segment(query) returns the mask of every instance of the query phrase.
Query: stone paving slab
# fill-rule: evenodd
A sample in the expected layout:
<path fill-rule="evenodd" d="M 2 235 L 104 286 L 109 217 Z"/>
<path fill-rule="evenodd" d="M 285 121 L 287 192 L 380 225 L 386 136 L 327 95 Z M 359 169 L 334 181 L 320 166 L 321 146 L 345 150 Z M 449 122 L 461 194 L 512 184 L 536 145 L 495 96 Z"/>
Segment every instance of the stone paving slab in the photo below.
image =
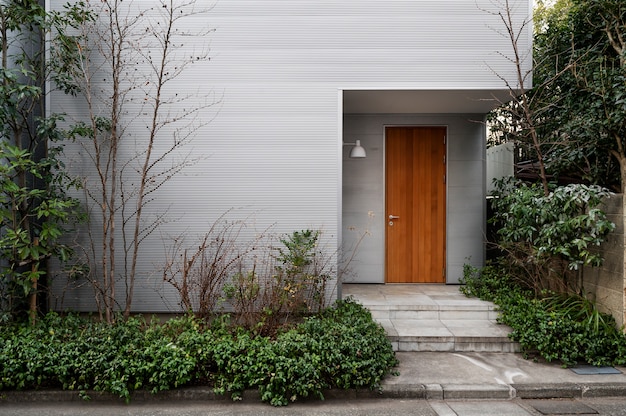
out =
<path fill-rule="evenodd" d="M 395 383 L 404 384 L 414 383 L 421 385 L 437 384 L 494 385 L 498 384 L 510 386 L 519 391 L 526 390 L 530 396 L 536 391 L 547 391 L 550 386 L 564 390 L 574 391 L 576 395 L 590 395 L 594 389 L 605 391 L 614 390 L 614 395 L 620 396 L 626 392 L 626 367 L 615 366 L 620 374 L 579 375 L 557 363 L 537 362 L 525 359 L 518 353 L 471 352 L 459 353 L 425 352 L 397 352 L 400 363 L 397 376 L 390 376 L 383 382 L 383 388 L 392 387 Z"/>

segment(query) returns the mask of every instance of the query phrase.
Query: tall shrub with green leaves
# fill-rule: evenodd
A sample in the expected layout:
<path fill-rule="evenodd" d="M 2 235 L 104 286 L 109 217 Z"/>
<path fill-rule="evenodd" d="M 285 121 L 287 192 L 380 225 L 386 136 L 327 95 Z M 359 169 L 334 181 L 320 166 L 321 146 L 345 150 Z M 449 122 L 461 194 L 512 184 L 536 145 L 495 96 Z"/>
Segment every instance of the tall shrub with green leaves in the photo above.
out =
<path fill-rule="evenodd" d="M 78 213 L 78 201 L 68 196 L 65 191 L 74 184 L 63 172 L 64 167 L 59 157 L 62 147 L 63 133 L 56 123 L 62 118 L 58 115 L 46 116 L 44 105 L 46 74 L 44 41 L 47 33 L 54 27 L 62 33 L 62 28 L 73 24 L 77 5 L 67 8 L 64 13 L 50 14 L 36 0 L 14 1 L 0 3 L 0 44 L 2 64 L 0 71 L 0 230 L 0 307 L 3 315 L 28 308 L 31 320 L 35 319 L 38 304 L 37 295 L 40 283 L 46 276 L 46 261 L 53 256 L 65 261 L 71 253 L 70 247 L 61 243 L 64 228 Z"/>
<path fill-rule="evenodd" d="M 549 194 L 545 195 L 542 187 L 538 184 L 528 185 L 517 180 L 508 178 L 496 182 L 496 190 L 494 194 L 493 207 L 495 212 L 493 220 L 498 226 L 499 247 L 507 254 L 504 258 L 512 268 L 515 276 L 537 292 L 547 289 L 559 292 L 580 291 L 580 283 L 574 277 L 579 276 L 583 266 L 599 266 L 603 259 L 595 248 L 603 242 L 608 234 L 615 226 L 598 207 L 603 199 L 610 196 L 610 192 L 600 187 L 577 184 L 560 187 L 552 187 Z"/>
<path fill-rule="evenodd" d="M 276 258 L 278 262 L 276 278 L 278 282 L 278 287 L 282 292 L 284 298 L 283 302 L 287 304 L 289 310 L 299 310 L 309 312 L 317 312 L 325 306 L 325 300 L 326 284 L 331 275 L 328 265 L 329 259 L 325 257 L 318 247 L 322 232 L 318 230 L 305 229 L 307 230 L 296 231 L 280 239 L 283 247 L 278 248 Z"/>

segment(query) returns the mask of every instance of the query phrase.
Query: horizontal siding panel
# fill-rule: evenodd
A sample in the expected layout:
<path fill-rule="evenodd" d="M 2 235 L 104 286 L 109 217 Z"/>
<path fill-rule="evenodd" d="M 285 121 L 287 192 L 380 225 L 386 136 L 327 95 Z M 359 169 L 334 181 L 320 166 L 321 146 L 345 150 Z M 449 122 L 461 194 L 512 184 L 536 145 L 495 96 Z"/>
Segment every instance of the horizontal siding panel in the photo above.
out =
<path fill-rule="evenodd" d="M 195 132 L 195 137 L 186 150 L 201 159 L 154 193 L 154 200 L 144 212 L 147 219 L 166 213 L 169 222 L 143 244 L 141 254 L 140 275 L 133 308 L 138 312 L 177 311 L 176 296 L 161 280 L 165 255 L 173 237 L 183 236 L 190 246 L 225 212 L 229 220 L 246 219 L 247 226 L 241 238 L 249 238 L 268 229 L 278 234 L 309 228 L 323 228 L 329 241 L 335 242 L 337 237 L 338 177 L 337 148 L 337 91 L 335 87 L 296 89 L 289 85 L 270 88 L 262 86 L 247 85 L 225 89 L 216 113 L 205 117 L 212 122 Z M 93 310 L 93 293 L 86 286 L 77 291 L 65 291 L 62 302 L 56 307 L 83 310 Z M 132 156 L 135 142 L 142 143 L 148 120 L 141 118 L 132 122 L 127 131 L 129 141 L 124 154 Z M 90 168 L 79 145 L 67 147 L 69 165 L 82 173 Z M 68 97 L 59 96 L 55 103 L 70 113 L 77 113 L 80 104 Z M 157 152 L 169 144 L 169 136 L 165 131 L 163 147 L 157 146 Z M 87 239 L 80 241 L 87 248 Z"/>
<path fill-rule="evenodd" d="M 457 15 L 476 14 L 483 10 L 494 10 L 498 3 L 490 0 L 478 0 L 474 1 L 462 0 L 362 0 L 353 1 L 347 0 L 250 0 L 225 0 L 220 2 L 216 2 L 213 11 L 218 15 L 245 16 L 286 16 L 290 17 L 303 16 L 314 18 L 319 16 L 326 17 L 339 16 L 343 17 L 358 16 L 407 16 L 411 15 L 418 16 L 442 15 L 446 13 L 452 16 Z M 529 13 L 529 3 L 521 1 L 510 1 L 511 7 L 515 13 Z"/>
<path fill-rule="evenodd" d="M 396 83 L 400 85 L 415 85 L 415 88 L 428 89 L 472 88 L 476 89 L 503 88 L 501 80 L 495 74 L 513 76 L 515 69 L 508 60 L 492 51 L 474 51 L 463 49 L 442 50 L 433 48 L 432 50 L 404 50 L 400 56 L 391 50 L 372 50 L 358 52 L 354 50 L 338 50 L 319 56 L 313 60 L 310 51 L 273 50 L 270 57 L 268 52 L 256 50 L 240 54 L 226 53 L 216 60 L 209 72 L 211 79 L 223 79 L 227 82 L 233 84 L 239 81 L 247 83 L 284 82 L 301 83 L 330 82 L 344 86 L 348 83 Z"/>
<path fill-rule="evenodd" d="M 188 152 L 199 160 L 153 194 L 154 200 L 145 211 L 149 219 L 167 212 L 170 221 L 144 242 L 134 310 L 148 312 L 177 310 L 175 293 L 161 281 L 163 262 L 171 237 L 183 235 L 191 245 L 218 217 L 228 211 L 228 218 L 249 218 L 250 225 L 243 235 L 251 236 L 269 227 L 279 234 L 305 228 L 323 228 L 333 248 L 338 234 L 341 176 L 338 90 L 353 87 L 435 89 L 504 89 L 500 76 L 514 80 L 514 69 L 504 56 L 511 49 L 508 41 L 497 32 L 502 29 L 499 18 L 480 9 L 493 9 L 492 0 L 288 0 L 221 0 L 214 2 L 198 1 L 198 5 L 211 4 L 209 14 L 195 16 L 184 22 L 187 29 L 216 29 L 206 37 L 179 37 L 174 52 L 179 57 L 195 56 L 202 44 L 210 47 L 211 61 L 193 63 L 185 73 L 169 85 L 166 93 L 205 95 L 220 102 L 197 115 L 193 142 L 168 161 L 174 163 Z M 129 116 L 140 114 L 129 123 L 123 153 L 128 158 L 146 141 L 147 111 L 136 104 L 142 98 L 139 94 L 127 109 Z M 93 310 L 93 293 L 86 287 L 68 292 L 59 280 L 56 293 L 65 300 L 56 307 Z M 84 117 L 84 105 L 78 100 L 53 93 L 51 111 L 69 113 L 68 119 Z M 372 269 L 371 275 L 380 274 L 381 264 L 375 254 L 382 255 L 379 241 L 365 244 L 364 255 L 356 259 L 363 267 Z M 89 173 L 85 152 L 76 143 L 67 148 L 68 165 L 76 172 Z M 516 20 L 520 22 L 528 16 L 529 2 L 513 1 Z M 376 221 L 382 221 L 381 200 L 372 192 L 365 195 L 377 214 Z M 172 139 L 173 130 L 165 130 L 156 152 L 165 150 Z M 154 0 L 135 0 L 133 8 L 154 7 Z M 348 207 L 356 226 L 366 225 L 367 219 L 361 217 Z M 521 37 L 521 43 L 530 45 L 530 27 Z M 363 177 L 373 182 L 379 179 L 366 170 Z M 346 183 L 351 192 L 361 192 L 357 184 Z M 377 233 L 384 231 L 384 222 L 374 226 Z M 139 73 L 148 69 L 143 65 L 134 65 Z M 377 152 L 368 148 L 368 157 L 375 157 Z M 461 219 L 450 218 L 450 226 Z M 439 120 L 455 123 L 444 116 Z M 62 3 L 50 2 L 55 8 Z"/>
<path fill-rule="evenodd" d="M 507 77 L 513 75 L 510 62 L 502 56 L 511 50 L 510 41 L 503 35 L 504 29 L 500 17 L 487 11 L 499 12 L 490 1 L 475 2 L 464 0 L 431 2 L 423 1 L 330 2 L 326 3 L 307 1 L 284 2 L 244 1 L 231 0 L 217 3 L 209 20 L 215 29 L 212 44 L 215 60 L 215 74 L 245 81 L 255 77 L 268 80 L 278 79 L 311 82 L 326 80 L 337 82 L 357 79 L 364 81 L 428 82 L 432 85 L 463 83 L 467 86 L 502 87 L 502 82 L 494 73 Z M 520 24 L 530 16 L 527 1 L 512 2 L 514 15 Z M 530 28 L 520 36 L 520 45 L 530 45 Z"/>

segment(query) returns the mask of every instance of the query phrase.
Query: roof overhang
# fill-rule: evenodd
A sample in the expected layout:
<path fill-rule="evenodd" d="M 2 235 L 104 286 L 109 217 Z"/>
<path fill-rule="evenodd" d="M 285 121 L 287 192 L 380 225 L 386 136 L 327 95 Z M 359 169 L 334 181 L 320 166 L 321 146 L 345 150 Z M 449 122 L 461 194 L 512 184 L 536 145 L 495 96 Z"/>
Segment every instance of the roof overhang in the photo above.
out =
<path fill-rule="evenodd" d="M 512 99 L 512 94 L 511 90 L 469 90 L 343 90 L 343 110 L 345 114 L 370 114 L 443 113 L 477 113 L 484 114 Z"/>

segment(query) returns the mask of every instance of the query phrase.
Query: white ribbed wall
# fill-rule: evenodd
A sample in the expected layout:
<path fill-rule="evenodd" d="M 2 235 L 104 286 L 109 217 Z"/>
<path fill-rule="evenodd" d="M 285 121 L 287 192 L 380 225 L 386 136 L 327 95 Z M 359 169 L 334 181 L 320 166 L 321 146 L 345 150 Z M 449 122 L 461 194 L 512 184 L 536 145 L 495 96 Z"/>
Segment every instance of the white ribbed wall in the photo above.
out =
<path fill-rule="evenodd" d="M 313 227 L 324 229 L 331 242 L 339 238 L 342 175 L 341 138 L 341 89 L 504 89 L 500 76 L 512 77 L 513 67 L 500 54 L 511 50 L 508 41 L 493 29 L 502 27 L 499 18 L 480 9 L 494 8 L 491 0 L 217 0 L 208 15 L 192 17 L 186 27 L 212 28 L 216 31 L 202 39 L 187 39 L 177 52 L 193 54 L 193 42 L 205 42 L 210 45 L 211 60 L 193 65 L 173 86 L 179 92 L 215 92 L 221 102 L 200 116 L 210 124 L 197 130 L 192 152 L 205 158 L 161 189 L 149 209 L 158 214 L 169 208 L 169 216 L 175 220 L 146 242 L 141 266 L 144 278 L 136 292 L 134 307 L 138 311 L 166 311 L 175 309 L 175 298 L 163 301 L 160 270 L 167 235 L 187 234 L 189 238 L 207 229 L 214 219 L 229 209 L 236 208 L 232 216 L 242 217 L 253 213 L 254 227 L 261 230 L 272 224 L 278 233 Z M 85 288 L 82 292 L 66 292 L 63 307 L 93 308 L 91 292 Z M 77 114 L 81 104 L 68 97 L 54 95 L 50 110 Z M 515 15 L 520 21 L 528 17 L 530 6 L 528 0 L 513 1 Z M 480 229 L 455 220 L 448 220 L 449 232 L 459 225 L 462 233 L 476 233 Z M 140 144 L 146 120 L 133 121 L 132 133 Z M 449 184 L 449 215 L 454 219 L 455 197 Z M 481 250 L 475 237 L 462 244 L 473 244 L 470 254 Z M 135 0 L 136 5 L 155 5 L 153 0 Z M 530 27 L 522 37 L 522 44 L 529 45 Z M 461 240 L 448 238 L 450 250 Z M 75 163 L 76 149 L 69 163 Z M 462 260 L 449 265 L 458 268 Z"/>

